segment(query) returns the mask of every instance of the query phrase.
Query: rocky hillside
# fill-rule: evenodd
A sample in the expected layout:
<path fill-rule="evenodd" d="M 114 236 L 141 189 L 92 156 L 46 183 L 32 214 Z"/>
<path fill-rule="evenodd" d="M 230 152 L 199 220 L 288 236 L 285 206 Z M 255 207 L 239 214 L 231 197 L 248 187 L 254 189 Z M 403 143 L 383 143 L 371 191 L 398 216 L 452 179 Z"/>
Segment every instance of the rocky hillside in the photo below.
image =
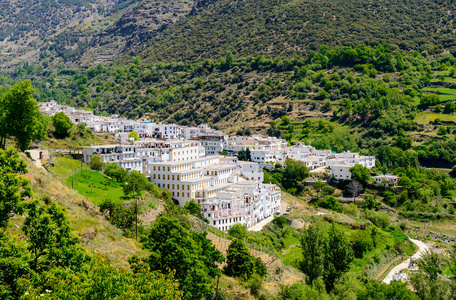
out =
<path fill-rule="evenodd" d="M 416 50 L 425 55 L 432 55 L 455 46 L 454 12 L 456 7 L 455 2 L 432 0 L 413 0 L 407 1 L 387 0 L 376 2 L 365 0 L 336 1 L 322 0 L 242 0 L 234 2 L 230 0 L 127 0 L 71 0 L 59 1 L 41 0 L 29 1 L 0 1 L 1 10 L 0 14 L 0 41 L 2 69 L 11 68 L 23 62 L 42 63 L 45 69 L 49 64 L 52 68 L 91 66 L 101 63 L 108 63 L 117 59 L 116 65 L 123 65 L 137 55 L 147 62 L 198 61 L 223 57 L 229 49 L 237 57 L 249 57 L 261 54 L 267 57 L 297 58 L 306 55 L 312 50 L 318 50 L 322 43 L 330 47 L 353 46 L 361 42 L 374 47 L 380 42 L 389 42 L 393 49 Z"/>
<path fill-rule="evenodd" d="M 59 1 L 47 0 L 22 0 L 4 1 L 0 1 L 0 61 L 3 66 L 13 66 L 19 62 L 39 60 L 40 56 L 40 46 L 43 42 L 62 31 L 68 29 L 94 22 L 104 18 L 105 13 L 116 4 L 117 0 L 63 0 Z"/>
<path fill-rule="evenodd" d="M 11 69 L 23 63 L 41 63 L 43 67 L 60 68 L 64 65 L 75 67 L 111 62 L 123 53 L 129 53 L 137 46 L 167 26 L 176 22 L 181 16 L 190 13 L 195 1 L 132 0 L 128 1 L 118 0 L 75 0 L 53 1 L 48 0 L 34 1 L 19 1 L 0 1 L 0 7 L 4 8 L 0 14 L 0 44 L 2 69 Z"/>

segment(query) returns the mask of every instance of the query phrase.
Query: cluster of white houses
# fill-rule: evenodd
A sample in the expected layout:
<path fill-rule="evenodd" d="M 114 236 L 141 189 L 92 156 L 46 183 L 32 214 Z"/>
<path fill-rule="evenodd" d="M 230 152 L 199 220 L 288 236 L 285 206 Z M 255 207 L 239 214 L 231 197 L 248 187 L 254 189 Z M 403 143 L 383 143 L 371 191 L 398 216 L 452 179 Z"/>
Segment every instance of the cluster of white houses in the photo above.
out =
<path fill-rule="evenodd" d="M 181 126 L 174 124 L 158 124 L 149 120 L 132 120 L 121 118 L 117 115 L 105 116 L 96 116 L 91 111 L 79 110 L 69 106 L 59 105 L 55 100 L 48 102 L 39 102 L 41 112 L 47 115 L 52 116 L 58 113 L 62 112 L 66 114 L 74 124 L 83 123 L 94 132 L 101 133 L 112 133 L 137 131 L 140 137 L 145 137 L 167 139 L 179 139 L 183 138 L 188 139 L 201 134 L 212 133 L 216 133 L 221 134 L 221 132 L 215 130 L 204 124 L 194 127 Z"/>
<path fill-rule="evenodd" d="M 236 223 L 244 224 L 249 227 L 280 211 L 281 191 L 276 185 L 263 183 L 263 168 L 272 169 L 277 163 L 284 165 L 287 159 L 303 161 L 312 173 L 329 169 L 333 178 L 337 180 L 351 180 L 351 175 L 349 169 L 356 164 L 360 164 L 370 169 L 375 166 L 375 156 L 363 156 L 352 152 L 335 153 L 330 150 L 318 150 L 311 146 L 300 143 L 290 147 L 286 140 L 273 137 L 251 136 L 229 136 L 204 124 L 194 127 L 190 127 L 173 124 L 158 124 L 148 120 L 133 121 L 114 115 L 108 117 L 95 115 L 91 112 L 60 105 L 54 101 L 39 103 L 41 112 L 50 116 L 63 111 L 75 124 L 84 123 L 95 132 L 111 133 L 117 135 L 120 143 L 112 145 L 84 147 L 83 154 L 85 163 L 88 163 L 93 155 L 100 155 L 105 162 L 112 162 L 128 170 L 136 170 L 144 174 L 159 187 L 169 189 L 175 201 L 184 206 L 190 199 L 200 203 L 203 215 L 209 220 L 211 225 L 222 230 L 227 230 Z M 384 181 L 392 184 L 397 183 L 397 178 L 389 175 L 373 179 L 378 183 Z M 237 157 L 240 152 L 249 150 L 251 162 L 238 161 Z M 128 133 L 132 131 L 136 131 L 142 139 L 138 141 L 128 140 Z"/>
<path fill-rule="evenodd" d="M 211 225 L 222 230 L 229 230 L 234 224 L 239 223 L 250 227 L 275 213 L 280 211 L 281 195 L 281 189 L 273 184 L 263 184 L 263 170 L 257 163 L 238 161 L 237 157 L 230 157 L 218 155 L 206 155 L 206 151 L 199 140 L 168 140 L 144 139 L 140 141 L 128 141 L 114 145 L 108 145 L 84 147 L 83 154 L 84 160 L 87 164 L 94 155 L 100 155 L 105 162 L 113 162 L 128 170 L 136 170 L 143 173 L 154 183 L 159 187 L 168 189 L 171 193 L 174 200 L 182 206 L 191 200 L 200 203 L 203 215 L 208 219 Z"/>
<path fill-rule="evenodd" d="M 317 150 L 313 147 L 300 143 L 289 148 L 284 140 L 269 137 L 265 138 L 259 136 L 249 137 L 228 137 L 215 133 L 199 134 L 191 140 L 181 139 L 164 139 L 145 138 L 135 142 L 125 138 L 126 134 L 119 134 L 120 144 L 84 147 L 83 156 L 85 163 L 89 162 L 93 155 L 99 155 L 106 162 L 112 162 L 128 170 L 135 170 L 141 172 L 160 188 L 166 188 L 171 192 L 173 199 L 182 206 L 192 200 L 200 204 L 203 215 L 208 219 L 211 225 L 221 230 L 229 230 L 234 224 L 239 223 L 250 227 L 276 213 L 280 212 L 281 190 L 277 185 L 263 183 L 264 179 L 263 168 L 275 167 L 275 163 L 282 163 L 289 158 L 302 161 L 313 171 L 330 169 L 332 177 L 338 180 L 351 180 L 349 169 L 356 164 L 360 164 L 370 169 L 375 166 L 375 156 L 361 156 L 357 153 L 346 152 L 337 154 L 327 150 Z M 236 156 L 240 151 L 250 149 L 251 161 L 239 161 Z M 220 155 L 223 150 L 229 155 Z"/>

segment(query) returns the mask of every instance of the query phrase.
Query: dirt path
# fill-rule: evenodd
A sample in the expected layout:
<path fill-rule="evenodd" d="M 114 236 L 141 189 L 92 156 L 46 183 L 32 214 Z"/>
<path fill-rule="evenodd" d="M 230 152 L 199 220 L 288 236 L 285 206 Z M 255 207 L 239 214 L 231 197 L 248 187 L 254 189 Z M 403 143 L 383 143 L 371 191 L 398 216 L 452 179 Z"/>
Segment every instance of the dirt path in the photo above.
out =
<path fill-rule="evenodd" d="M 384 279 L 383 282 L 389 284 L 392 280 L 394 275 L 400 271 L 400 270 L 407 269 L 409 266 L 410 259 L 407 259 L 392 269 Z M 429 251 L 429 247 L 424 243 L 418 240 L 412 239 L 409 240 L 419 247 L 419 249 L 412 257 L 412 258 L 417 259 L 421 258 L 424 252 Z"/>

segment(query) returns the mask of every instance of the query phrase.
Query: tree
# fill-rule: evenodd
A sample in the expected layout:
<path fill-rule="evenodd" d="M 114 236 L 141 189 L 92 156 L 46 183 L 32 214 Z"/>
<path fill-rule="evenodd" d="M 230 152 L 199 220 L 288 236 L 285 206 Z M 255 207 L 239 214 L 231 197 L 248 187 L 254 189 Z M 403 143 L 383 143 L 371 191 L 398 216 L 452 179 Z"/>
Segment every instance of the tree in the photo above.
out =
<path fill-rule="evenodd" d="M 125 194 L 126 195 L 130 195 L 134 193 L 137 195 L 139 195 L 149 187 L 147 186 L 151 184 L 144 175 L 139 172 L 135 170 L 133 170 L 125 177 L 126 181 L 124 187 L 123 185 L 123 190 Z"/>
<path fill-rule="evenodd" d="M 77 125 L 76 130 L 80 136 L 83 136 L 85 134 L 86 130 L 86 124 L 83 122 L 79 122 Z"/>
<path fill-rule="evenodd" d="M 238 159 L 242 161 L 251 161 L 251 152 L 249 147 L 247 147 L 246 150 L 240 150 L 238 153 Z"/>
<path fill-rule="evenodd" d="M 371 228 L 370 234 L 372 239 L 373 245 L 373 247 L 377 247 L 377 242 L 378 238 L 380 235 L 380 230 L 375 226 Z"/>
<path fill-rule="evenodd" d="M 436 252 L 426 251 L 418 262 L 419 271 L 414 273 L 410 276 L 410 281 L 419 298 L 425 300 L 437 299 L 442 300 L 451 299 L 452 294 L 450 282 L 439 275 L 442 273 L 441 264 L 441 257 Z"/>
<path fill-rule="evenodd" d="M 352 180 L 355 180 L 366 186 L 370 180 L 370 173 L 368 168 L 363 166 L 359 164 L 356 164 L 349 170 L 351 174 L 352 178 Z"/>
<path fill-rule="evenodd" d="M 435 281 L 438 277 L 438 275 L 442 273 L 442 271 L 440 267 L 441 259 L 439 255 L 435 252 L 430 251 L 426 250 L 423 254 L 420 260 L 418 260 L 418 265 L 421 271 L 422 271 L 427 274 L 427 275 L 431 281 Z"/>
<path fill-rule="evenodd" d="M 125 182 L 126 179 L 128 175 L 128 171 L 120 167 L 115 163 L 107 163 L 105 169 L 104 168 L 104 173 L 108 176 L 114 179 L 118 182 Z"/>
<path fill-rule="evenodd" d="M 108 261 L 101 257 L 97 257 L 96 261 L 87 265 L 88 272 L 74 274 L 67 272 L 61 271 L 48 281 L 46 287 L 53 292 L 45 293 L 40 289 L 28 291 L 31 299 L 84 299 L 88 300 L 107 299 L 136 299 L 167 300 L 182 299 L 184 293 L 179 290 L 179 282 L 170 274 L 164 274 L 144 268 L 133 272 L 129 271 L 124 268 L 117 268 Z"/>
<path fill-rule="evenodd" d="M 399 300 L 417 300 L 419 299 L 412 291 L 408 289 L 405 283 L 399 282 L 392 282 L 389 284 L 381 283 L 376 280 L 374 280 L 364 286 L 367 288 L 359 291 L 357 299 L 362 300 L 369 300 L 373 299 L 384 300 L 392 300 L 390 299 Z"/>
<path fill-rule="evenodd" d="M 246 280 L 250 278 L 255 272 L 255 265 L 254 260 L 252 256 L 242 240 L 235 238 L 230 244 L 227 251 L 227 256 L 226 265 L 224 269 L 225 274 L 229 276 L 237 276 L 241 277 Z"/>
<path fill-rule="evenodd" d="M 4 231 L 0 231 L 0 299 L 19 299 L 24 292 L 24 288 L 23 283 L 25 276 L 30 275 L 31 273 L 29 264 L 30 254 L 27 249 L 24 241 L 20 242 L 16 239 L 11 237 Z"/>
<path fill-rule="evenodd" d="M 203 216 L 201 212 L 201 206 L 193 200 L 191 200 L 184 205 L 184 208 L 191 214 L 201 219 L 203 219 Z"/>
<path fill-rule="evenodd" d="M 175 278 L 179 280 L 180 289 L 184 291 L 184 299 L 200 299 L 211 293 L 213 289 L 211 282 L 210 272 L 216 262 L 223 263 L 223 257 L 217 250 L 209 251 L 205 251 L 209 242 L 205 241 L 203 247 L 200 242 L 206 236 L 200 236 L 196 239 L 180 224 L 178 219 L 162 215 L 156 219 L 143 243 L 144 247 L 150 251 L 150 255 L 146 260 L 151 269 L 167 273 L 171 270 L 175 270 Z"/>
<path fill-rule="evenodd" d="M 445 103 L 444 110 L 445 113 L 451 113 L 455 111 L 456 107 L 455 103 L 451 102 L 453 101 L 449 101 Z"/>
<path fill-rule="evenodd" d="M 28 214 L 24 221 L 23 230 L 28 238 L 28 248 L 31 253 L 31 257 L 30 268 L 36 272 L 41 272 L 46 271 L 54 267 L 62 267 L 69 268 L 73 270 L 80 270 L 82 266 L 89 258 L 84 249 L 78 245 L 79 241 L 78 237 L 74 236 L 71 230 L 63 208 L 57 205 L 55 202 L 50 203 L 38 203 L 38 201 L 30 201 L 26 206 Z"/>
<path fill-rule="evenodd" d="M 354 257 L 353 252 L 343 232 L 337 229 L 333 222 L 329 230 L 328 237 L 327 241 L 325 245 L 325 252 L 324 271 L 323 275 L 324 281 L 328 291 L 332 290 L 332 289 L 337 278 L 339 278 L 343 273 L 347 272 Z"/>
<path fill-rule="evenodd" d="M 29 148 L 31 141 L 45 139 L 48 125 L 44 116 L 40 113 L 38 104 L 33 97 L 34 90 L 29 80 L 17 83 L 2 96 L 0 108 L 4 111 L 0 115 L 0 141 L 2 141 L 2 147 L 5 148 L 5 141 L 7 137 L 14 137 L 20 150 L 24 151 Z"/>
<path fill-rule="evenodd" d="M 224 64 L 226 69 L 231 69 L 233 65 L 234 61 L 234 57 L 231 51 L 229 51 L 226 53 L 225 62 Z"/>
<path fill-rule="evenodd" d="M 323 275 L 324 261 L 325 241 L 322 230 L 316 227 L 311 225 L 303 234 L 301 240 L 301 246 L 303 255 L 303 259 L 300 263 L 300 268 L 303 273 L 307 275 L 309 284 L 312 284 L 314 280 L 318 278 Z"/>
<path fill-rule="evenodd" d="M 314 185 L 314 188 L 317 192 L 317 201 L 318 199 L 321 191 L 326 185 L 326 183 L 322 181 L 318 180 L 317 180 Z"/>
<path fill-rule="evenodd" d="M 376 208 L 377 205 L 376 196 L 371 194 L 366 194 L 364 197 L 364 201 L 363 205 L 365 209 L 367 209 L 371 210 L 375 208 Z"/>
<path fill-rule="evenodd" d="M 138 132 L 137 132 L 133 130 L 134 131 L 129 132 L 128 136 L 129 138 L 133 138 L 135 142 L 136 141 L 139 141 L 139 136 Z"/>
<path fill-rule="evenodd" d="M 356 231 L 356 232 L 353 237 L 353 244 L 354 254 L 356 258 L 362 258 L 365 252 L 370 251 L 373 249 L 373 242 L 371 237 L 369 233 L 365 231 Z"/>
<path fill-rule="evenodd" d="M 101 156 L 97 155 L 93 155 L 90 160 L 89 164 L 91 169 L 98 171 L 101 171 L 103 167 L 103 162 Z"/>
<path fill-rule="evenodd" d="M 19 152 L 13 149 L 1 150 L 0 148 L 0 228 L 5 228 L 12 213 L 22 213 L 22 207 L 21 202 L 25 200 L 26 198 L 31 196 L 31 189 L 29 180 L 21 176 L 22 175 L 28 172 L 27 170 L 25 161 L 19 158 Z"/>
<path fill-rule="evenodd" d="M 228 231 L 229 235 L 241 239 L 245 238 L 247 235 L 247 226 L 236 223 L 238 224 L 234 224 Z"/>
<path fill-rule="evenodd" d="M 288 189 L 290 188 L 297 187 L 299 182 L 301 182 L 309 176 L 310 172 L 308 168 L 306 166 L 305 162 L 291 159 L 287 159 L 286 162 L 286 166 L 283 172 L 283 176 L 284 180 L 282 183 L 284 187 Z"/>
<path fill-rule="evenodd" d="M 357 181 L 353 180 L 347 186 L 347 191 L 354 197 L 354 201 L 356 201 L 356 197 L 359 196 L 360 192 L 363 190 L 363 186 Z"/>
<path fill-rule="evenodd" d="M 67 137 L 70 135 L 70 131 L 73 126 L 73 124 L 68 116 L 63 112 L 59 112 L 52 117 L 53 124 L 55 128 L 57 135 L 61 137 Z"/>

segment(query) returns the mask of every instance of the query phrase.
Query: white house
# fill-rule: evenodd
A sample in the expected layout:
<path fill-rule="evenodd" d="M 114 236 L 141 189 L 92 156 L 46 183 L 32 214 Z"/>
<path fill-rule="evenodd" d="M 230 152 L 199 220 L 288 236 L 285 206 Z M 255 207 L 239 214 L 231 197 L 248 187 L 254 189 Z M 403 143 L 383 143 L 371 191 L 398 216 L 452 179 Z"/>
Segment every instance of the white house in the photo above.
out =
<path fill-rule="evenodd" d="M 351 180 L 351 174 L 349 170 L 349 169 L 353 167 L 355 165 L 349 164 L 339 164 L 331 167 L 331 176 L 332 176 L 337 180 L 341 181 L 342 180 Z"/>
<path fill-rule="evenodd" d="M 383 182 L 391 186 L 397 186 L 399 178 L 398 176 L 390 175 L 388 174 L 384 174 L 386 175 L 382 175 L 374 176 L 373 178 L 376 183 L 376 184 L 380 184 Z"/>

